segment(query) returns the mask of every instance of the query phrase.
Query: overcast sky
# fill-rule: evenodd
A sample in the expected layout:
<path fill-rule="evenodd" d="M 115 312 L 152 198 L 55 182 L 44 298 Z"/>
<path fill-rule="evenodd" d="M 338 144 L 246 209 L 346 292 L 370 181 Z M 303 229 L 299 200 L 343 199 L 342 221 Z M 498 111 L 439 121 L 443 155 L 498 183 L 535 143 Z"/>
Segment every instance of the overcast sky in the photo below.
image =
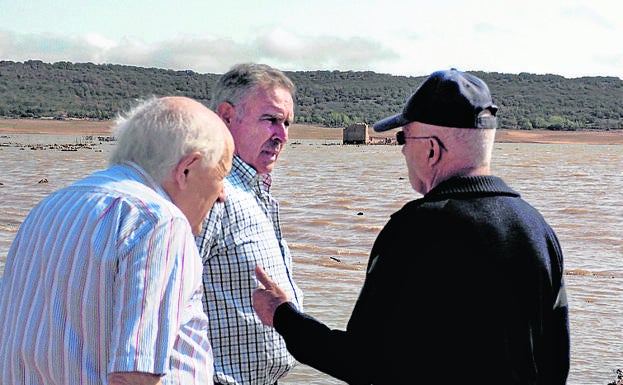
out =
<path fill-rule="evenodd" d="M 0 60 L 21 61 L 35 59 L 50 63 L 61 61 L 121 64 L 179 70 L 190 69 L 200 73 L 224 73 L 233 63 L 251 61 L 269 64 L 284 70 L 352 70 L 416 76 L 427 75 L 436 70 L 454 67 L 461 70 L 512 73 L 558 74 L 570 78 L 584 76 L 615 76 L 623 79 L 623 1 L 617 0 L 471 0 L 187 0 L 0 0 Z"/>

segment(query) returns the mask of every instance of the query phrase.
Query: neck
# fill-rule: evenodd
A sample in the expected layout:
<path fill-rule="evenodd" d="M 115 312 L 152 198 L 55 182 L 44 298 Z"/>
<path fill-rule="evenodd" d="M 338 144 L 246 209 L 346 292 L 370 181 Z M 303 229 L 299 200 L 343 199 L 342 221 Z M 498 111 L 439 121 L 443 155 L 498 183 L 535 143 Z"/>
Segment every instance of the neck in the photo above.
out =
<path fill-rule="evenodd" d="M 485 166 L 477 167 L 467 167 L 456 169 L 451 172 L 445 173 L 438 173 L 434 174 L 429 182 L 430 183 L 426 183 L 425 190 L 422 194 L 426 194 L 436 186 L 442 182 L 453 177 L 458 176 L 484 176 L 491 175 L 490 169 L 488 165 Z"/>

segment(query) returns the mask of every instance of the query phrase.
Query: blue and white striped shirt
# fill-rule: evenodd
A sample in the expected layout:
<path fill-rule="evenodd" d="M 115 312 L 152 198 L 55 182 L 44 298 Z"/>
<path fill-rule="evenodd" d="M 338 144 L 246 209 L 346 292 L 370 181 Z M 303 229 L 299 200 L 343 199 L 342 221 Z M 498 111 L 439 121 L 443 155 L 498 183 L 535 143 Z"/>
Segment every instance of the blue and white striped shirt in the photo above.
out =
<path fill-rule="evenodd" d="M 223 384 L 243 384 L 248 385 L 273 384 L 295 366 L 296 362 L 287 350 L 284 340 L 274 329 L 263 325 L 252 308 L 252 292 L 259 284 L 254 275 L 255 265 L 261 265 L 266 271 L 289 295 L 298 308 L 302 310 L 302 293 L 292 279 L 292 261 L 289 249 L 281 234 L 278 211 L 278 202 L 269 195 L 271 180 L 270 175 L 261 175 L 238 157 L 234 156 L 232 169 L 225 182 L 226 201 L 214 205 L 203 224 L 203 231 L 196 239 L 204 264 L 204 307 L 210 319 L 209 335 L 214 351 L 216 382 Z"/>
<path fill-rule="evenodd" d="M 98 172 L 48 196 L 31 211 L 21 226 L 8 253 L 0 294 L 0 384 L 107 384 L 107 374 L 113 372 L 143 372 L 161 375 L 163 384 L 211 384 L 213 376 L 212 350 L 206 333 L 208 321 L 202 307 L 201 262 L 190 226 L 185 216 L 170 200 L 165 192 L 137 165 L 129 163 Z"/>

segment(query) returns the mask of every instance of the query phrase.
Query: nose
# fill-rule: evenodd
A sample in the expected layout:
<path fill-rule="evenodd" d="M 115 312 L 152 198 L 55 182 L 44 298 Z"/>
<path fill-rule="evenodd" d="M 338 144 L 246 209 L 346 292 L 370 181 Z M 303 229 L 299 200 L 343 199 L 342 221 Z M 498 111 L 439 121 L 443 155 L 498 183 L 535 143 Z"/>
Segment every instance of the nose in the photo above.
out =
<path fill-rule="evenodd" d="M 276 138 L 280 140 L 284 143 L 288 141 L 288 131 L 289 127 L 285 122 L 281 121 L 282 122 L 276 122 L 273 126 L 273 137 L 271 138 L 275 139 Z"/>

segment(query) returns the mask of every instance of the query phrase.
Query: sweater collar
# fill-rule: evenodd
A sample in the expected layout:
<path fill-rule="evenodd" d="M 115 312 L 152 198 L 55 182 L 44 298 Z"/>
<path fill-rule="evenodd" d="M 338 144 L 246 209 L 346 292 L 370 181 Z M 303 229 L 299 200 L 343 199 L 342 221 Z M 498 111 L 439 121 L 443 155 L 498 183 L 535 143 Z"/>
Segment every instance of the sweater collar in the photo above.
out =
<path fill-rule="evenodd" d="M 422 199 L 428 201 L 445 199 L 449 197 L 455 197 L 459 195 L 484 194 L 491 195 L 505 195 L 519 197 L 519 193 L 512 189 L 499 177 L 488 175 L 479 175 L 475 176 L 455 176 L 440 183 L 427 193 Z"/>

